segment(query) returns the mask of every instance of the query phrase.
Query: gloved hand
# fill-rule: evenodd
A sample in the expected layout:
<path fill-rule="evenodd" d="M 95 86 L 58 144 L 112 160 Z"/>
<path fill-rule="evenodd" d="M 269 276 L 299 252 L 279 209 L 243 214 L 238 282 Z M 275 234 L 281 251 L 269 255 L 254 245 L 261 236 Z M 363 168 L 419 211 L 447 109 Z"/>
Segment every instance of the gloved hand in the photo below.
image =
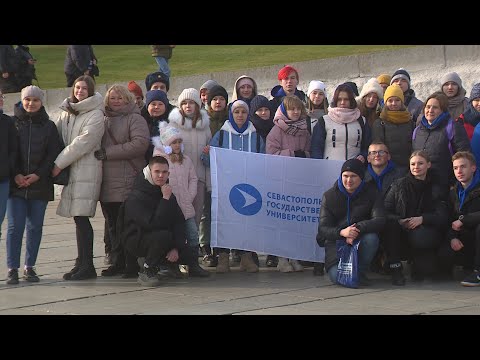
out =
<path fill-rule="evenodd" d="M 106 160 L 107 158 L 106 154 L 106 150 L 103 148 L 101 148 L 101 149 L 94 152 L 94 155 L 96 159 L 101 160 Z"/>
<path fill-rule="evenodd" d="M 307 158 L 306 157 L 306 156 L 305 152 L 301 150 L 296 150 L 298 151 L 294 151 L 295 157 Z"/>

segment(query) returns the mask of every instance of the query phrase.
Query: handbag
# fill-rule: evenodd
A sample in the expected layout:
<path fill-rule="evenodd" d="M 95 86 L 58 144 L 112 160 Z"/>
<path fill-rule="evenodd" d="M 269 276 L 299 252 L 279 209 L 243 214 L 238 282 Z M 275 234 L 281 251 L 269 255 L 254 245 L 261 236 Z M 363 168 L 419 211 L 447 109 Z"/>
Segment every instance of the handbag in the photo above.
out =
<path fill-rule="evenodd" d="M 339 262 L 337 267 L 337 271 L 336 282 L 341 285 L 346 287 L 353 288 L 358 288 L 359 282 L 358 257 L 358 250 L 360 239 L 355 239 L 352 245 L 348 244 L 345 240 L 337 240 L 336 244 L 337 250 L 337 255 Z"/>
<path fill-rule="evenodd" d="M 70 170 L 70 166 L 69 166 L 64 169 L 62 169 L 60 173 L 57 176 L 53 177 L 53 183 L 58 185 L 62 185 L 64 186 L 68 185 L 69 179 Z"/>

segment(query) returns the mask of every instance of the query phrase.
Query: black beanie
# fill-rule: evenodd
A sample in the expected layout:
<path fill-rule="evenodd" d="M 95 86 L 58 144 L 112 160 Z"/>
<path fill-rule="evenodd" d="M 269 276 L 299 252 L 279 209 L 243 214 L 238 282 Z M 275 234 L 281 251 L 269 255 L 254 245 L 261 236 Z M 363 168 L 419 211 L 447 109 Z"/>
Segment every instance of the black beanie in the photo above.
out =
<path fill-rule="evenodd" d="M 352 172 L 356 174 L 363 180 L 365 175 L 365 168 L 363 163 L 359 160 L 355 158 L 354 159 L 350 159 L 346 161 L 343 165 L 341 169 L 341 174 L 342 176 L 343 172 L 348 171 Z"/>
<path fill-rule="evenodd" d="M 169 91 L 169 79 L 167 75 L 165 73 L 161 72 L 156 72 L 148 74 L 145 80 L 146 89 L 147 91 L 151 90 L 151 86 L 156 82 L 161 82 L 165 84 L 167 92 Z"/>
<path fill-rule="evenodd" d="M 208 99 L 208 105 L 210 106 L 212 99 L 216 96 L 223 96 L 228 104 L 228 94 L 224 87 L 223 87 L 220 85 L 214 85 L 210 90 L 208 94 L 207 101 Z"/>
<path fill-rule="evenodd" d="M 358 88 L 356 84 L 357 83 L 351 82 L 346 82 L 343 84 L 345 84 L 349 86 L 350 86 L 353 91 L 355 95 L 355 96 L 359 96 L 359 93 Z"/>
<path fill-rule="evenodd" d="M 257 95 L 251 100 L 250 105 L 250 115 L 252 116 L 259 108 L 264 107 L 268 108 L 272 112 L 270 102 L 265 96 L 261 95 Z"/>

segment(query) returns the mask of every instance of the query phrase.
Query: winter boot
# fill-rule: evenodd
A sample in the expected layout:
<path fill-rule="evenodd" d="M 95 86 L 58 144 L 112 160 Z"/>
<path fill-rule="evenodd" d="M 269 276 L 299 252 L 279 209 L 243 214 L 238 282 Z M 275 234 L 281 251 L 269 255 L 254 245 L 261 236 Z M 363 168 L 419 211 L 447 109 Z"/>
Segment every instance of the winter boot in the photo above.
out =
<path fill-rule="evenodd" d="M 324 263 L 314 263 L 313 271 L 313 275 L 316 276 L 323 276 L 325 274 L 324 269 Z"/>
<path fill-rule="evenodd" d="M 194 262 L 188 265 L 188 276 L 191 277 L 208 277 L 210 276 L 210 272 L 202 268 L 198 263 L 199 262 Z"/>
<path fill-rule="evenodd" d="M 392 284 L 398 286 L 404 286 L 405 284 L 405 278 L 403 272 L 403 267 L 400 261 L 399 263 L 394 263 L 390 264 L 390 266 L 392 277 Z"/>
<path fill-rule="evenodd" d="M 287 258 L 279 257 L 278 258 L 278 262 L 277 269 L 281 272 L 287 273 L 295 271 L 291 263 L 290 264 Z"/>
<path fill-rule="evenodd" d="M 259 271 L 259 269 L 257 265 L 254 261 L 251 252 L 245 252 L 241 254 L 240 267 L 240 271 L 246 271 L 250 273 L 254 273 Z"/>
<path fill-rule="evenodd" d="M 305 269 L 303 267 L 298 260 L 290 259 L 289 262 L 290 263 L 292 267 L 295 272 L 301 272 Z"/>
<path fill-rule="evenodd" d="M 220 253 L 218 256 L 218 263 L 216 267 L 216 272 L 219 273 L 223 273 L 230 272 L 229 259 L 229 254 L 227 253 Z"/>
<path fill-rule="evenodd" d="M 161 283 L 157 275 L 159 268 L 155 266 L 149 266 L 145 263 L 143 266 L 143 271 L 139 273 L 138 279 L 137 282 L 144 286 L 155 287 L 160 285 Z"/>
<path fill-rule="evenodd" d="M 79 271 L 80 265 L 80 259 L 78 258 L 76 258 L 74 267 L 68 272 L 63 275 L 63 279 L 66 280 L 71 280 L 72 275 Z"/>

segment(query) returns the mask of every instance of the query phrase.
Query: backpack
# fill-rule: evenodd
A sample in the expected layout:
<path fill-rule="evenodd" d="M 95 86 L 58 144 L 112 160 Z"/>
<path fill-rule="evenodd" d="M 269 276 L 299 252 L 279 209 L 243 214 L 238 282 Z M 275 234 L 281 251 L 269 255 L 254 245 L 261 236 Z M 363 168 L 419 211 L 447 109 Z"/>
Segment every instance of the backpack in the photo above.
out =
<path fill-rule="evenodd" d="M 448 145 L 450 153 L 453 156 L 454 153 L 452 145 L 452 141 L 454 136 L 454 123 L 452 118 L 450 118 L 445 129 L 447 135 L 448 141 Z M 415 140 L 417 131 L 421 124 L 414 129 L 412 136 L 412 141 L 414 141 Z"/>
<path fill-rule="evenodd" d="M 260 136 L 257 132 L 256 134 L 256 152 L 259 153 L 260 149 Z M 219 147 L 221 148 L 223 144 L 223 138 L 225 131 L 226 130 L 220 129 Z"/>

